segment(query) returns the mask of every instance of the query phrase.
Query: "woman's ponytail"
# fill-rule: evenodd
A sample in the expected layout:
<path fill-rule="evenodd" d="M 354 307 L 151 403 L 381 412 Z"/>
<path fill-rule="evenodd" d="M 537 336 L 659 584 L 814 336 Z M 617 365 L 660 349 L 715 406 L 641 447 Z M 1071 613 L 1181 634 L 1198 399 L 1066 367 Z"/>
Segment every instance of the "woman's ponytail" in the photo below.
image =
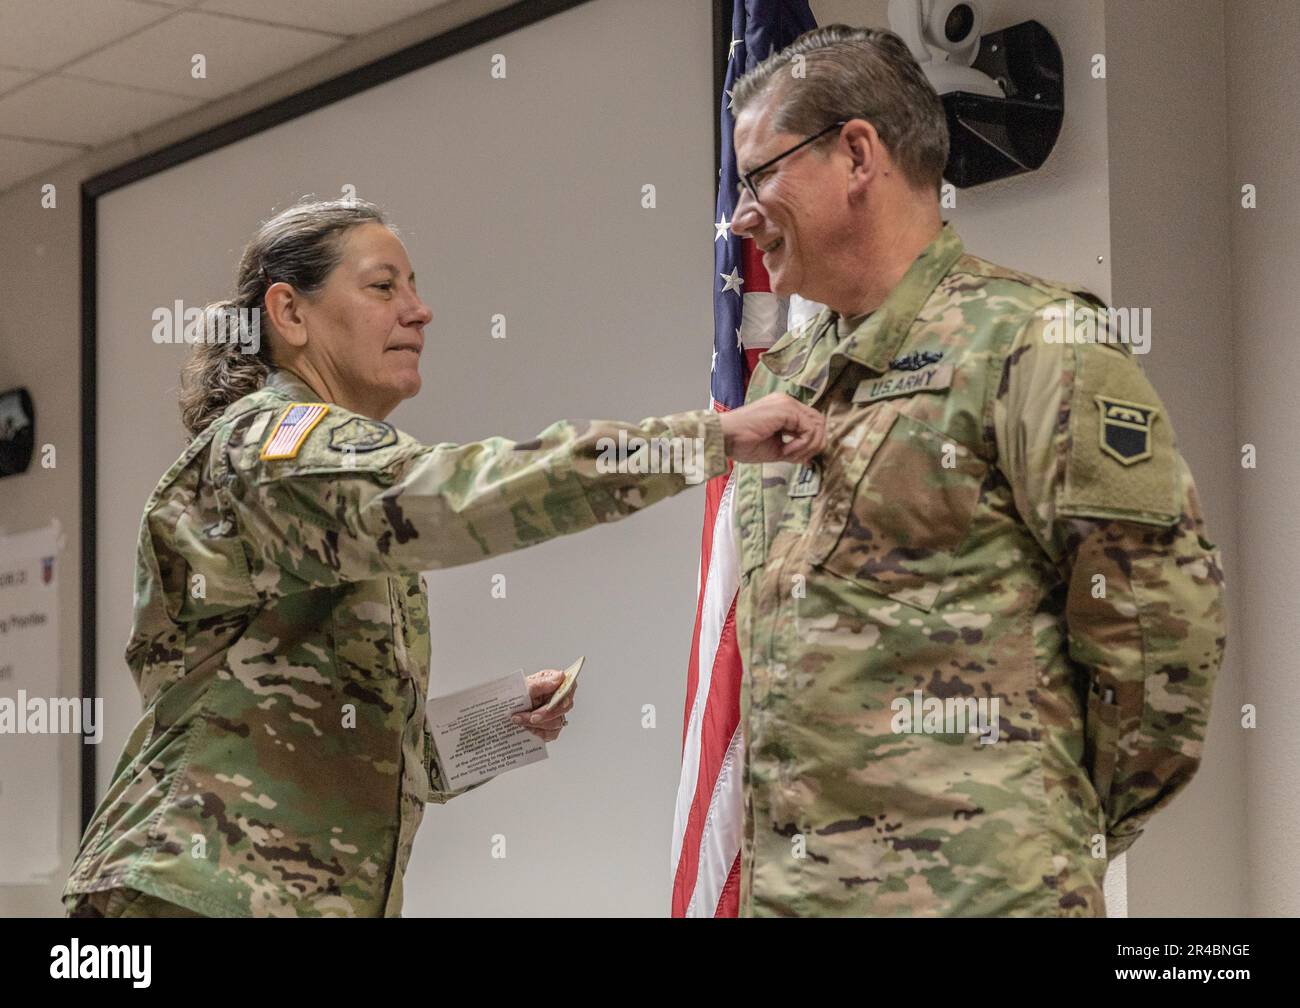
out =
<path fill-rule="evenodd" d="M 203 430 L 231 404 L 262 387 L 269 372 L 267 347 L 260 337 L 260 307 L 241 306 L 234 299 L 210 303 L 203 310 L 203 335 L 225 334 L 226 339 L 206 338 L 197 341 L 181 372 L 181 388 L 179 400 L 182 422 L 189 436 L 193 437 Z M 250 334 L 247 320 L 251 315 L 257 328 Z"/>

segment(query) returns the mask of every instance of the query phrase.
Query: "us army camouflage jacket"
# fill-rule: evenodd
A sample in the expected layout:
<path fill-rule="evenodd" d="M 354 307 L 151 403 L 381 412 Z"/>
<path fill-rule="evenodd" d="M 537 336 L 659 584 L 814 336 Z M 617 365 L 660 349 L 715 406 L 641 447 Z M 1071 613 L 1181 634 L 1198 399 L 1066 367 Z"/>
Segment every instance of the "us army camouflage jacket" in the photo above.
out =
<path fill-rule="evenodd" d="M 746 821 L 742 847 L 741 912 L 750 915 L 1102 915 L 1106 860 L 1131 845 L 1149 818 L 1187 784 L 1198 764 L 1224 638 L 1223 580 L 1217 550 L 1207 541 L 1193 481 L 1175 446 L 1169 416 L 1125 344 L 1064 341 L 1054 309 L 1099 304 L 1090 297 L 964 254 L 959 237 L 946 225 L 877 310 L 851 331 L 829 311 L 778 341 L 758 362 L 747 398 L 784 390 L 827 414 L 827 447 L 815 466 L 739 465 L 734 488 L 742 573 L 737 629 L 746 671 L 742 692 Z"/>
<path fill-rule="evenodd" d="M 460 792 L 445 792 L 424 720 L 430 656 L 426 592 L 420 571 L 476 561 L 626 516 L 685 488 L 681 473 L 617 473 L 597 464 L 604 436 L 701 438 L 703 477 L 726 471 L 718 416 L 703 410 L 630 424 L 578 421 L 556 423 L 525 444 L 497 438 L 466 445 L 424 445 L 389 426 L 325 403 L 290 372 L 276 370 L 264 388 L 241 399 L 197 437 L 163 477 L 147 503 L 139 537 L 134 626 L 126 657 L 144 700 L 144 716 L 129 737 L 106 794 L 85 834 L 65 895 L 128 886 L 212 916 L 399 915 L 403 876 L 426 801 L 442 802 Z"/>

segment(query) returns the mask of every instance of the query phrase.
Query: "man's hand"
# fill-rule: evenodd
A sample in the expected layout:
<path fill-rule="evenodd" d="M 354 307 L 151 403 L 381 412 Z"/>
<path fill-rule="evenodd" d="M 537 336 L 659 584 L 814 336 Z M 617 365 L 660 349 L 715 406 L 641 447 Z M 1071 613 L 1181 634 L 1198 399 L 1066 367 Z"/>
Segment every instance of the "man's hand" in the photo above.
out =
<path fill-rule="evenodd" d="M 780 392 L 770 394 L 751 403 L 720 415 L 726 454 L 738 462 L 767 462 L 782 461 L 805 463 L 822 451 L 825 438 L 825 415 Z"/>
<path fill-rule="evenodd" d="M 545 704 L 564 680 L 564 670 L 541 670 L 526 677 L 533 714 L 512 714 L 512 722 L 525 726 L 532 733 L 547 742 L 554 741 L 567 721 L 565 714 L 572 709 L 577 686 L 573 687 L 568 696 L 553 710 L 542 713 L 536 709 Z"/>

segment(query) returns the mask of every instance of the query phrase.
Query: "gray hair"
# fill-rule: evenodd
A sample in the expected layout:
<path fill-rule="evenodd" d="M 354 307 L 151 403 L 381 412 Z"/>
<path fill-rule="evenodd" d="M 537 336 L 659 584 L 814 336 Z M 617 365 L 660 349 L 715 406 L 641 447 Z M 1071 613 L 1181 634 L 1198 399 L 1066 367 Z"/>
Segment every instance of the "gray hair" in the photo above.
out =
<path fill-rule="evenodd" d="M 940 190 L 949 144 L 946 115 L 940 99 L 904 42 L 896 35 L 886 30 L 832 24 L 806 32 L 784 49 L 769 56 L 736 82 L 732 94 L 735 115 L 757 99 L 770 95 L 776 98 L 772 126 L 776 132 L 812 135 L 840 119 L 863 118 L 872 123 L 884 145 L 911 185 L 918 190 Z M 793 61 L 801 68 L 803 77 L 787 71 Z"/>
<path fill-rule="evenodd" d="M 307 197 L 262 223 L 244 250 L 237 269 L 234 297 L 208 304 L 204 310 L 204 332 L 231 332 L 230 341 L 212 342 L 199 341 L 182 369 L 179 402 L 183 425 L 191 437 L 199 433 L 232 403 L 263 386 L 273 364 L 269 340 L 250 341 L 242 330 L 253 311 L 258 313 L 259 331 L 268 332 L 263 301 L 270 285 L 284 281 L 306 296 L 319 291 L 342 257 L 342 238 L 349 229 L 368 222 L 387 224 L 379 207 L 361 199 L 319 200 Z M 246 352 L 251 341 L 256 352 Z"/>

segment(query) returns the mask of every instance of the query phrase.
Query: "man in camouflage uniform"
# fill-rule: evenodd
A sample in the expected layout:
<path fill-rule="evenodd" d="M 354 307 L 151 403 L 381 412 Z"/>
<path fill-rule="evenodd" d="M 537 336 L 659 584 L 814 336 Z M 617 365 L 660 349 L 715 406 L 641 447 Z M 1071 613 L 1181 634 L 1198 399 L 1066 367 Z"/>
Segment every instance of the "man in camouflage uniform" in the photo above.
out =
<path fill-rule="evenodd" d="M 527 443 L 497 438 L 465 445 L 423 445 L 387 424 L 327 402 L 289 370 L 273 370 L 265 386 L 233 404 L 203 431 L 162 478 L 146 506 L 139 539 L 134 628 L 126 656 L 146 706 L 85 836 L 64 895 L 69 909 L 128 914 L 191 911 L 210 916 L 395 916 L 401 912 L 403 877 L 426 801 L 443 802 L 463 792 L 445 790 L 424 716 L 430 657 L 427 597 L 420 571 L 468 563 L 624 517 L 686 488 L 687 473 L 610 469 L 605 438 L 679 438 L 702 449 L 698 477 L 708 478 L 725 470 L 725 451 L 812 454 L 821 447 L 821 418 L 783 396 L 738 423 L 704 409 L 631 424 L 604 421 L 558 422 Z"/>
<path fill-rule="evenodd" d="M 775 292 L 803 294 L 830 307 L 761 356 L 747 396 L 785 391 L 826 414 L 828 448 L 812 465 L 738 465 L 735 492 L 741 554 L 738 635 L 746 672 L 740 705 L 745 744 L 742 915 L 1104 915 L 1102 882 L 1108 859 L 1131 846 L 1150 816 L 1184 787 L 1198 765 L 1224 634 L 1221 569 L 1164 407 L 1125 344 L 1103 326 L 1096 342 L 1066 342 L 1061 335 L 1075 308 L 1101 309 L 1093 297 L 970 256 L 939 214 L 935 191 L 946 151 L 942 109 L 902 43 L 885 33 L 832 26 L 804 37 L 754 70 L 735 90 L 737 159 L 746 179 L 732 226 L 763 249 Z M 787 72 L 796 53 L 806 59 L 806 77 Z M 797 144 L 837 121 L 819 146 Z"/>

